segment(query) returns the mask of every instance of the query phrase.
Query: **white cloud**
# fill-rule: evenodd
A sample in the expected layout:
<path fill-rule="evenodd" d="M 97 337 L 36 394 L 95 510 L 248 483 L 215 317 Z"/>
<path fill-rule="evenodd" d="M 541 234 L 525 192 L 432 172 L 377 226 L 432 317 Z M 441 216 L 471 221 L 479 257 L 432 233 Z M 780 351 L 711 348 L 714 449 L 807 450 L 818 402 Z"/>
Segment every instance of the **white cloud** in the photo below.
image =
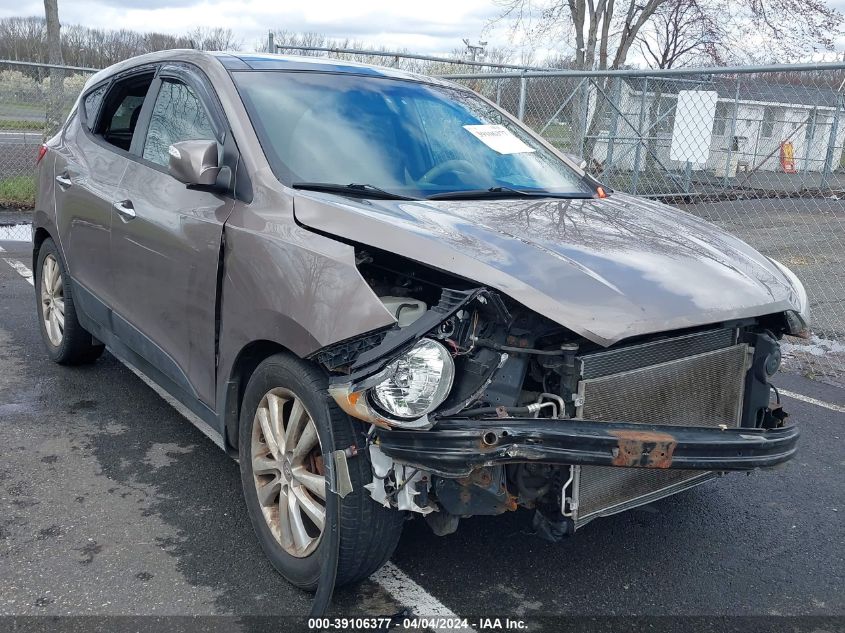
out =
<path fill-rule="evenodd" d="M 367 0 L 356 2 L 345 0 L 255 0 L 120 0 L 109 2 L 94 0 L 59 0 L 60 20 L 66 24 L 75 23 L 98 28 L 125 28 L 181 34 L 198 26 L 231 28 L 244 41 L 246 50 L 265 40 L 269 29 L 318 32 L 336 38 L 351 38 L 386 47 L 411 49 L 418 52 L 445 53 L 462 46 L 462 37 L 478 38 L 490 21 L 501 10 L 490 0 L 427 0 L 423 2 L 405 2 L 393 0 Z M 12 4 L 11 0 L 1 0 L 0 16 L 44 14 L 42 1 L 26 0 Z M 504 34 L 498 37 L 486 37 L 504 46 L 507 42 Z"/>

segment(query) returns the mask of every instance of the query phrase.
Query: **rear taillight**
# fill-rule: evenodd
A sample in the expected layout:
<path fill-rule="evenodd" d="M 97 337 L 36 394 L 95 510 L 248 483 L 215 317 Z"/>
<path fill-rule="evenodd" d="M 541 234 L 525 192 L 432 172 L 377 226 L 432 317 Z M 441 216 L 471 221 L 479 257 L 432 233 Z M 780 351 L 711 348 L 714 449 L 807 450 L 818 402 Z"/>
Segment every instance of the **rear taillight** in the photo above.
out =
<path fill-rule="evenodd" d="M 47 152 L 48 149 L 46 144 L 42 144 L 39 149 L 36 161 L 36 165 L 38 165 L 43 158 Z"/>

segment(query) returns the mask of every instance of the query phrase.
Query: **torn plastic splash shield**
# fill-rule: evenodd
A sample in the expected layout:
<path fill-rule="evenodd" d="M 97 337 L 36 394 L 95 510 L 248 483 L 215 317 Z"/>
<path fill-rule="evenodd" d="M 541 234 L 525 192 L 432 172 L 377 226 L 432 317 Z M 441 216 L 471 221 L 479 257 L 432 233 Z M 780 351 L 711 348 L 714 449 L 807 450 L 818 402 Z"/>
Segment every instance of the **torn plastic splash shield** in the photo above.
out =
<path fill-rule="evenodd" d="M 506 322 L 511 318 L 499 296 L 483 288 L 464 291 L 453 290 L 443 288 L 440 301 L 410 325 L 403 328 L 395 328 L 387 333 L 380 344 L 360 354 L 352 366 L 350 372 L 353 378 L 368 375 L 380 369 L 406 348 L 436 328 L 471 302 L 477 299 L 484 305 L 490 305 L 498 312 L 501 319 Z"/>
<path fill-rule="evenodd" d="M 378 432 L 379 446 L 384 453 L 398 461 L 445 476 L 454 477 L 466 476 L 476 467 L 533 461 L 562 465 L 592 465 L 643 468 L 733 471 L 770 467 L 791 459 L 796 454 L 799 431 L 795 425 L 772 429 L 653 425 L 585 420 L 549 420 L 514 418 L 490 420 L 452 418 L 440 420 L 434 428 L 424 431 L 392 429 Z"/>

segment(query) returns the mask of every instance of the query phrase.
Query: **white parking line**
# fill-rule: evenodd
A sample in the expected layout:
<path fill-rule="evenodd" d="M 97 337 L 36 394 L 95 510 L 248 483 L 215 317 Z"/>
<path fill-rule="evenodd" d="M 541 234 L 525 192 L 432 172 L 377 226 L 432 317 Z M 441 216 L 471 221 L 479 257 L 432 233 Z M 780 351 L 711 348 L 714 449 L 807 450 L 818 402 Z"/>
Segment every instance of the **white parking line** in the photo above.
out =
<path fill-rule="evenodd" d="M 387 562 L 382 568 L 372 575 L 371 579 L 379 584 L 401 604 L 410 608 L 414 615 L 441 619 L 452 620 L 451 627 L 446 621 L 443 628 L 432 628 L 433 631 L 453 631 L 458 629 L 470 633 L 475 633 L 474 628 L 462 628 L 455 622 L 461 619 L 391 562 Z"/>
<path fill-rule="evenodd" d="M 32 271 L 20 261 L 10 258 L 3 258 L 3 260 L 19 273 L 26 281 L 32 285 L 34 285 L 34 281 Z M 1 245 L 0 247 L 0 252 L 6 252 Z"/>
<path fill-rule="evenodd" d="M 831 410 L 842 413 L 845 413 L 845 406 L 829 403 L 818 399 L 782 389 L 778 389 L 780 394 L 797 400 L 805 402 Z"/>
<path fill-rule="evenodd" d="M 391 595 L 401 605 L 410 609 L 415 616 L 433 617 L 457 620 L 459 617 L 409 577 L 392 562 L 388 562 L 370 578 Z M 208 431 L 207 426 L 167 392 L 123 360 L 117 359 L 168 403 L 217 445 L 222 448 L 222 441 Z M 34 285 L 33 275 L 29 268 L 19 261 L 11 258 L 2 258 L 29 283 Z M 475 633 L 473 628 L 461 628 L 467 633 Z M 447 630 L 434 628 L 435 631 Z M 1 245 L 0 252 L 5 252 Z M 448 630 L 455 630 L 454 626 Z"/>

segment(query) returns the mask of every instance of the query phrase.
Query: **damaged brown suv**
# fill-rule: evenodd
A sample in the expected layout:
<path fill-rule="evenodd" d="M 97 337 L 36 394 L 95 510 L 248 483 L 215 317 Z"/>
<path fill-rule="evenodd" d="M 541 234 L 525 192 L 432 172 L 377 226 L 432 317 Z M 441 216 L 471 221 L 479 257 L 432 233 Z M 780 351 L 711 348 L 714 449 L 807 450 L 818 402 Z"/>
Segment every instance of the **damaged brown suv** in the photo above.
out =
<path fill-rule="evenodd" d="M 298 587 L 315 588 L 325 561 L 335 561 L 338 584 L 364 578 L 389 559 L 407 514 L 419 514 L 439 535 L 455 531 L 461 517 L 530 510 L 539 534 L 555 540 L 593 520 L 690 488 L 723 472 L 770 467 L 793 457 L 799 433 L 774 401 L 770 380 L 780 366 L 779 338 L 806 333 L 809 321 L 805 289 L 788 269 L 713 226 L 663 204 L 608 190 L 518 121 L 467 88 L 434 79 L 345 62 L 291 57 L 171 51 L 130 59 L 91 77 L 63 129 L 41 149 L 33 255 L 39 320 L 49 356 L 63 364 L 95 361 L 105 347 L 184 403 L 239 461 L 246 503 L 259 541 L 277 569 Z"/>

